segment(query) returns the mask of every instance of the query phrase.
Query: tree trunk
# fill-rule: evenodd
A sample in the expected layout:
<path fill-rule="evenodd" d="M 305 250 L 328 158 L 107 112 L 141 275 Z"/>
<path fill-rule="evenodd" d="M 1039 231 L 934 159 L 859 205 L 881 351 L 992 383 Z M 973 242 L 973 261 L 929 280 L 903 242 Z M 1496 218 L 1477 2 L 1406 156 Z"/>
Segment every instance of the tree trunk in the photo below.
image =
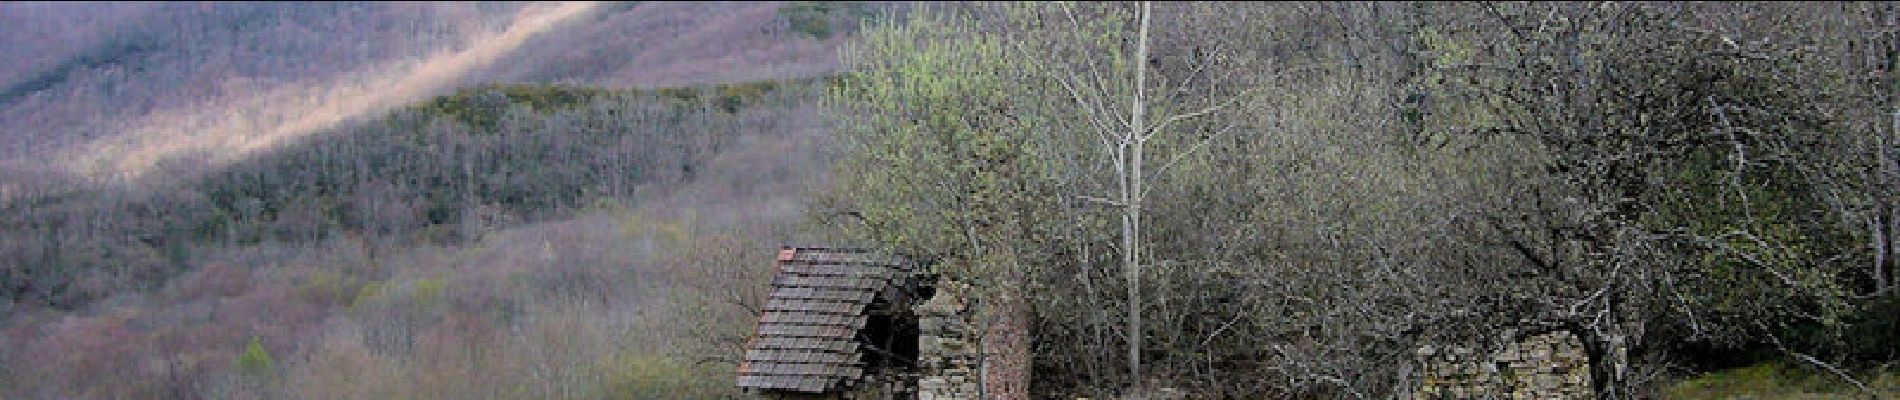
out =
<path fill-rule="evenodd" d="M 1143 149 L 1147 136 L 1144 117 L 1145 111 L 1145 77 L 1148 54 L 1148 28 L 1152 4 L 1143 1 L 1139 18 L 1140 24 L 1137 41 L 1135 83 L 1135 95 L 1131 104 L 1130 129 L 1124 145 L 1128 147 L 1128 164 L 1124 178 L 1122 200 L 1125 210 L 1123 217 L 1123 253 L 1128 295 L 1127 304 L 1129 315 L 1128 332 L 1130 377 L 1137 388 L 1143 387 L 1142 362 L 1142 349 L 1144 338 L 1142 323 L 1142 305 L 1140 289 L 1141 262 L 1140 255 L 1140 237 L 1141 204 L 1143 196 Z"/>
<path fill-rule="evenodd" d="M 1893 64 L 1900 56 L 1900 41 L 1889 35 L 1886 41 L 1884 59 L 1888 61 L 1881 66 L 1887 78 L 1886 104 L 1892 111 L 1886 137 L 1878 137 L 1876 152 L 1879 168 L 1883 169 L 1886 193 L 1890 195 L 1896 190 L 1900 190 L 1900 160 L 1894 157 L 1895 149 L 1900 147 L 1900 125 L 1900 105 L 1893 90 L 1900 87 L 1900 67 Z M 1888 248 L 1876 251 L 1877 255 L 1884 250 L 1886 264 L 1878 267 L 1875 272 L 1880 284 L 1877 294 L 1892 294 L 1898 292 L 1892 286 L 1895 266 L 1900 266 L 1900 205 L 1889 198 L 1883 200 L 1887 228 L 1883 240 Z M 1884 11 L 1886 15 L 1885 27 L 1890 30 L 1900 26 L 1900 10 L 1890 3 Z"/>
<path fill-rule="evenodd" d="M 1900 293 L 1893 288 L 1891 280 L 1895 274 L 1895 266 L 1900 264 L 1900 206 L 1890 198 L 1883 201 L 1886 205 L 1887 228 L 1884 238 L 1887 264 L 1876 271 L 1881 281 L 1883 293 L 1887 294 Z M 1882 142 L 1883 148 L 1876 149 L 1883 159 L 1883 166 L 1887 171 L 1887 187 L 1888 191 L 1900 190 L 1900 161 L 1889 155 L 1900 143 Z M 1889 139 L 1900 140 L 1900 105 L 1895 105 L 1892 115 L 1892 123 L 1889 130 Z M 1890 14 L 1890 27 L 1895 24 L 1891 21 L 1895 14 Z M 1894 55 L 1890 49 L 1889 56 Z M 1889 76 L 1894 73 L 1890 69 Z"/>
<path fill-rule="evenodd" d="M 988 323 L 982 340 L 983 350 L 983 391 L 988 399 L 1028 400 L 1032 355 L 1029 327 L 1032 316 L 1027 302 L 1023 274 L 1012 253 L 1010 262 L 999 271 L 997 295 L 986 303 Z"/>
<path fill-rule="evenodd" d="M 1879 208 L 1870 222 L 1870 239 L 1873 252 L 1873 260 L 1874 294 L 1883 295 L 1891 289 L 1887 269 L 1888 259 L 1891 253 L 1891 248 L 1889 244 L 1891 231 L 1888 222 L 1888 212 L 1892 208 L 1887 206 L 1876 206 Z"/>
<path fill-rule="evenodd" d="M 1900 292 L 1894 288 L 1892 280 L 1895 274 L 1895 267 L 1900 264 L 1900 239 L 1895 237 L 1900 235 L 1900 205 L 1889 204 L 1887 218 L 1888 227 L 1884 238 L 1887 246 L 1885 259 L 1887 265 L 1875 272 L 1880 276 L 1883 293 L 1890 295 Z"/>
<path fill-rule="evenodd" d="M 1622 340 L 1614 335 L 1606 335 L 1591 329 L 1578 327 L 1571 330 L 1581 343 L 1587 357 L 1590 370 L 1591 386 L 1598 399 L 1615 399 L 1623 397 L 1621 390 L 1624 384 L 1622 370 L 1627 364 L 1627 352 L 1622 347 Z"/>
<path fill-rule="evenodd" d="M 1618 399 L 1630 396 L 1622 391 L 1628 385 L 1626 370 L 1629 365 L 1629 339 L 1632 333 L 1640 334 L 1641 328 L 1631 329 L 1626 325 L 1620 312 L 1621 296 L 1612 291 L 1602 306 L 1608 309 L 1598 311 L 1608 318 L 1573 320 L 1565 324 L 1581 343 L 1589 364 L 1592 389 L 1598 399 Z"/>

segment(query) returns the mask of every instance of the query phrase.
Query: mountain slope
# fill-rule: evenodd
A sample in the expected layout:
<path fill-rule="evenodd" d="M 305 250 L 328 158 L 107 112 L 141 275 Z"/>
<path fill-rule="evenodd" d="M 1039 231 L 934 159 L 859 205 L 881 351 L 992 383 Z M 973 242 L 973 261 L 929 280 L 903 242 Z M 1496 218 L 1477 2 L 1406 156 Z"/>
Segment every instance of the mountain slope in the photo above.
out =
<path fill-rule="evenodd" d="M 858 18 L 873 16 L 884 6 L 844 5 L 813 7 L 806 2 L 436 3 L 366 3 L 165 3 L 149 5 L 111 3 L 94 7 L 7 3 L 5 17 L 23 22 L 37 20 L 75 23 L 73 30 L 49 23 L 21 24 L 28 28 L 0 33 L 0 44 L 45 52 L 0 64 L 0 176 L 9 164 L 56 164 L 73 174 L 95 178 L 134 178 L 167 159 L 180 157 L 220 162 L 358 117 L 372 116 L 411 101 L 484 82 L 584 84 L 614 88 L 655 87 L 823 76 L 837 69 L 833 51 Z"/>
<path fill-rule="evenodd" d="M 731 339 L 739 313 L 733 283 L 751 280 L 752 255 L 768 255 L 803 207 L 803 188 L 826 180 L 821 146 L 829 139 L 815 102 L 836 67 L 833 50 L 874 7 L 823 3 L 372 3 L 108 3 L 87 7 L 0 2 L 0 21 L 30 28 L 0 32 L 0 44 L 38 54 L 0 63 L 0 184 L 0 343 L 0 398 L 530 398 L 725 397 L 730 388 L 706 367 L 667 352 Z"/>

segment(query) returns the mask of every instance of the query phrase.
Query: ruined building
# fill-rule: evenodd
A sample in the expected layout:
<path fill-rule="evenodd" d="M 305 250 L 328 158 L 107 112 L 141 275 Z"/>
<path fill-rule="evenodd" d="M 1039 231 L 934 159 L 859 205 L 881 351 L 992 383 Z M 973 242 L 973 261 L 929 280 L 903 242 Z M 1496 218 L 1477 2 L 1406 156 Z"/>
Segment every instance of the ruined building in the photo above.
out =
<path fill-rule="evenodd" d="M 790 247 L 780 250 L 774 266 L 773 286 L 738 371 L 737 386 L 765 398 L 792 399 L 966 399 L 978 397 L 978 339 L 968 298 L 959 285 L 939 283 L 926 269 L 900 259 L 857 249 Z"/>
<path fill-rule="evenodd" d="M 737 385 L 758 397 L 772 399 L 937 400 L 981 398 L 981 330 L 975 323 L 977 300 L 964 284 L 940 280 L 926 268 L 904 260 L 857 249 L 788 247 L 781 249 L 774 264 L 772 287 L 738 370 Z M 1419 399 L 1464 398 L 1509 399 L 1582 399 L 1595 397 L 1588 384 L 1589 368 L 1576 337 L 1561 332 L 1528 337 L 1495 350 L 1448 344 L 1421 347 L 1416 354 L 1422 381 L 1410 397 Z"/>

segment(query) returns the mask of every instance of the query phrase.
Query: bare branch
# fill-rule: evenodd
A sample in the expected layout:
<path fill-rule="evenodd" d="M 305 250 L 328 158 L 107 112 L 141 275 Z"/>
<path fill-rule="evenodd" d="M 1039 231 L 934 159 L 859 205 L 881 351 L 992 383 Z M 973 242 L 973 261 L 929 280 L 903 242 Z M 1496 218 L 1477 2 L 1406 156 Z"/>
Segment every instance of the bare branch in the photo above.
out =
<path fill-rule="evenodd" d="M 1075 195 L 1076 198 L 1102 204 L 1118 207 L 1127 207 L 1127 205 L 1118 201 L 1097 197 L 1081 195 Z"/>
<path fill-rule="evenodd" d="M 1230 123 L 1210 136 L 1196 143 L 1187 149 L 1174 155 L 1160 167 L 1156 169 L 1155 176 L 1161 176 L 1188 156 L 1202 149 L 1209 143 L 1226 135 L 1236 124 Z"/>
<path fill-rule="evenodd" d="M 1157 134 L 1172 124 L 1184 120 L 1198 117 L 1212 113 L 1221 110 L 1238 103 L 1250 94 L 1259 90 L 1259 88 L 1253 88 L 1236 95 L 1226 101 L 1189 113 L 1173 115 L 1164 120 L 1142 134 L 1144 136 L 1151 136 Z"/>
<path fill-rule="evenodd" d="M 1059 3 L 1071 26 L 1071 33 L 1077 43 L 1091 43 L 1088 39 L 1081 35 L 1085 30 L 1074 13 L 1073 3 Z M 1095 87 L 1099 90 L 1094 94 L 1100 98 L 1105 99 L 1109 97 L 1107 91 L 1109 87 L 1108 82 L 1101 74 L 1098 68 L 1083 67 L 1096 82 Z M 1116 108 L 1102 107 L 1103 112 L 1109 115 L 1110 119 L 1122 125 L 1124 129 L 1128 128 L 1128 116 L 1118 114 Z"/>
<path fill-rule="evenodd" d="M 1853 385 L 1872 399 L 1880 399 L 1880 393 L 1874 390 L 1848 373 L 1833 365 L 1806 354 L 1795 351 L 1784 345 L 1772 331 L 1759 320 L 1753 321 L 1757 326 L 1771 341 L 1778 349 L 1796 358 L 1826 370 L 1832 373 L 1841 379 Z"/>
<path fill-rule="evenodd" d="M 1069 92 L 1076 103 L 1085 113 L 1085 119 L 1097 128 L 1103 146 L 1113 146 L 1115 142 L 1127 142 L 1128 138 L 1123 135 L 1119 134 L 1119 130 L 1112 129 L 1104 121 L 1099 110 L 1103 108 L 1086 100 L 1083 94 L 1069 82 L 1063 79 L 1056 80 Z"/>

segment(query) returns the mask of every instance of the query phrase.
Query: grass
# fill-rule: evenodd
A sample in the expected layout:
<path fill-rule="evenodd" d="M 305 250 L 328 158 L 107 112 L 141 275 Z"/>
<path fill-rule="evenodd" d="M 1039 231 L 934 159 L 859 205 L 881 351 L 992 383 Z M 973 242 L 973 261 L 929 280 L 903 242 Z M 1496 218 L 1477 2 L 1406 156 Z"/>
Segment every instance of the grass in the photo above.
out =
<path fill-rule="evenodd" d="M 1868 397 L 1851 384 L 1827 372 L 1777 361 L 1771 361 L 1750 366 L 1706 373 L 1668 385 L 1663 391 L 1665 399 L 1748 399 L 1771 400 L 1820 399 L 1860 399 Z M 1856 377 L 1881 394 L 1881 398 L 1900 398 L 1900 371 L 1890 366 L 1859 372 Z"/>

